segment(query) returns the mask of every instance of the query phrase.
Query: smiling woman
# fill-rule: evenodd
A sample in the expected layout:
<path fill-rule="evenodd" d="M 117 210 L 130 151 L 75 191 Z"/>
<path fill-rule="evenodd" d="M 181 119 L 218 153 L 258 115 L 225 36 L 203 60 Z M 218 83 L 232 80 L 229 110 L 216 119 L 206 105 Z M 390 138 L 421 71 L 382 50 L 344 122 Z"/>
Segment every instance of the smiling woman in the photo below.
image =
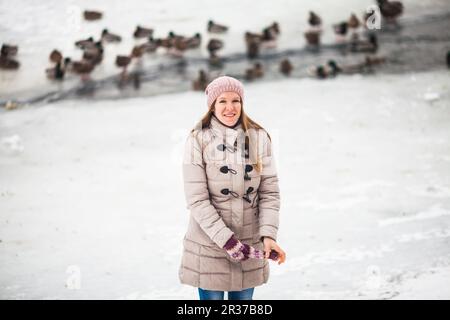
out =
<path fill-rule="evenodd" d="M 214 110 L 214 114 L 217 118 L 220 121 L 224 124 L 230 127 L 234 127 L 237 124 L 241 114 L 241 101 L 240 96 L 236 93 L 231 91 L 227 91 L 220 94 L 220 95 L 217 99 Z"/>
<path fill-rule="evenodd" d="M 185 194 L 188 206 L 191 212 L 188 229 L 183 242 L 184 248 L 179 273 L 181 283 L 198 287 L 200 299 L 223 299 L 224 291 L 228 291 L 228 300 L 252 300 L 254 288 L 267 282 L 269 275 L 269 259 L 283 263 L 286 256 L 276 241 L 278 231 L 280 200 L 277 174 L 272 157 L 272 149 L 270 137 L 262 127 L 246 115 L 243 108 L 244 92 L 242 83 L 235 78 L 223 76 L 211 82 L 206 89 L 208 111 L 193 130 L 187 139 L 183 164 L 183 171 Z"/>

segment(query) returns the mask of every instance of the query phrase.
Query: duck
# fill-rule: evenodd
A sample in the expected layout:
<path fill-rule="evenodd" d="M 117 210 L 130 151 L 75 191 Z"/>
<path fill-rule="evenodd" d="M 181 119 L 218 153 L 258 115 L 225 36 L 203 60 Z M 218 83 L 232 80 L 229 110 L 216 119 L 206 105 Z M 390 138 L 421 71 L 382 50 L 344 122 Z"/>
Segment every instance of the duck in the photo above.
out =
<path fill-rule="evenodd" d="M 9 70 L 15 70 L 19 68 L 20 67 L 20 63 L 14 59 L 12 57 L 16 55 L 18 51 L 18 47 L 13 45 L 3 44 L 1 48 L 0 55 L 0 69 Z"/>
<path fill-rule="evenodd" d="M 173 46 L 172 41 L 173 43 L 172 39 L 166 38 L 159 38 L 155 40 L 154 40 L 156 44 L 158 47 L 162 47 L 168 49 L 172 47 Z"/>
<path fill-rule="evenodd" d="M 210 54 L 215 52 L 223 48 L 224 44 L 222 40 L 216 39 L 210 39 L 210 40 L 207 45 L 207 50 L 208 50 Z"/>
<path fill-rule="evenodd" d="M 90 61 L 93 65 L 97 65 L 98 64 L 103 60 L 103 56 L 104 50 L 101 41 L 97 41 L 99 42 L 95 42 L 94 46 L 91 48 L 87 48 L 83 50 L 83 59 L 86 60 Z"/>
<path fill-rule="evenodd" d="M 263 34 L 262 39 L 261 46 L 265 48 L 275 48 L 277 45 L 276 36 L 272 30 L 271 32 L 271 30 L 267 28 L 263 30 Z"/>
<path fill-rule="evenodd" d="M 64 78 L 65 72 L 64 67 L 63 69 L 62 62 L 60 61 L 58 62 L 57 62 L 55 67 L 46 69 L 46 73 L 48 78 L 54 80 L 61 80 Z"/>
<path fill-rule="evenodd" d="M 344 41 L 348 32 L 348 22 L 345 21 L 334 25 L 333 26 L 334 32 L 336 36 L 336 41 L 340 42 Z"/>
<path fill-rule="evenodd" d="M 1 51 L 1 55 L 7 57 L 12 57 L 17 55 L 18 50 L 18 46 L 16 45 L 2 44 Z"/>
<path fill-rule="evenodd" d="M 209 19 L 207 26 L 207 31 L 211 33 L 224 33 L 228 31 L 228 27 L 227 26 L 216 23 L 214 21 L 210 20 Z"/>
<path fill-rule="evenodd" d="M 62 53 L 59 51 L 55 49 L 50 53 L 49 58 L 49 60 L 54 63 L 60 63 L 62 61 L 63 57 Z"/>
<path fill-rule="evenodd" d="M 83 13 L 84 19 L 88 21 L 92 21 L 101 19 L 103 14 L 102 13 L 102 12 L 90 10 L 85 10 Z"/>
<path fill-rule="evenodd" d="M 319 79 L 324 79 L 328 76 L 324 67 L 325 66 L 319 65 L 321 66 L 314 67 L 309 69 L 308 72 L 311 76 L 317 77 Z"/>
<path fill-rule="evenodd" d="M 167 49 L 167 53 L 175 57 L 182 57 L 184 53 L 188 48 L 188 44 L 186 39 L 183 37 L 174 37 L 171 39 L 172 45 L 171 47 Z"/>
<path fill-rule="evenodd" d="M 93 37 L 89 37 L 89 38 L 76 41 L 75 44 L 75 46 L 81 49 L 83 49 L 87 47 L 90 47 L 94 45 L 94 41 Z"/>
<path fill-rule="evenodd" d="M 310 27 L 315 28 L 320 28 L 322 24 L 322 20 L 321 19 L 315 12 L 311 11 L 309 11 L 309 15 L 308 22 Z"/>
<path fill-rule="evenodd" d="M 393 23 L 397 23 L 396 19 L 403 13 L 403 9 L 404 9 L 402 2 L 398 1 L 381 0 L 377 0 L 378 6 L 379 6 L 381 15 L 389 22 Z"/>
<path fill-rule="evenodd" d="M 173 31 L 169 31 L 168 36 L 168 38 L 174 41 L 178 41 L 181 40 L 183 41 L 187 39 L 187 37 L 180 35 L 174 33 Z"/>
<path fill-rule="evenodd" d="M 319 31 L 313 30 L 312 29 L 305 32 L 304 35 L 308 45 L 315 46 L 321 45 L 320 44 L 320 38 L 321 34 Z"/>
<path fill-rule="evenodd" d="M 353 13 L 352 13 L 348 21 L 348 28 L 351 29 L 358 29 L 361 25 L 361 23 L 357 16 Z"/>
<path fill-rule="evenodd" d="M 150 28 L 143 27 L 139 25 L 138 25 L 135 30 L 133 34 L 134 38 L 147 38 L 153 35 L 154 29 Z"/>
<path fill-rule="evenodd" d="M 90 75 L 93 70 L 94 70 L 95 66 L 95 65 L 90 62 L 91 61 L 82 60 L 80 61 L 75 61 L 71 63 L 71 71 L 76 74 L 80 75 L 82 80 L 85 81 L 90 79 Z"/>
<path fill-rule="evenodd" d="M 193 90 L 196 91 L 204 91 L 209 83 L 208 76 L 205 71 L 201 69 L 200 71 L 199 69 L 199 74 L 197 79 L 193 81 L 192 86 Z"/>
<path fill-rule="evenodd" d="M 280 32 L 280 28 L 278 22 L 273 22 L 271 25 L 263 29 L 268 29 L 271 34 L 275 37 L 279 36 Z"/>
<path fill-rule="evenodd" d="M 187 48 L 188 50 L 188 39 L 186 38 L 174 38 L 173 41 L 173 48 L 180 51 L 185 51 Z"/>
<path fill-rule="evenodd" d="M 193 37 L 189 38 L 186 40 L 187 44 L 187 47 L 190 49 L 194 49 L 200 47 L 201 43 L 201 38 L 202 40 L 200 33 L 196 33 Z"/>
<path fill-rule="evenodd" d="M 254 80 L 254 79 L 262 77 L 264 74 L 264 72 L 261 63 L 257 62 L 255 62 L 252 68 L 246 69 L 246 71 L 245 78 L 248 80 Z"/>
<path fill-rule="evenodd" d="M 121 36 L 111 33 L 106 28 L 102 30 L 101 36 L 101 40 L 107 42 L 121 42 L 122 39 Z"/>
<path fill-rule="evenodd" d="M 335 60 L 328 60 L 327 64 L 328 68 L 328 74 L 334 77 L 335 76 L 342 71 L 341 67 L 339 67 Z"/>
<path fill-rule="evenodd" d="M 9 70 L 15 70 L 19 68 L 20 67 L 20 63 L 17 61 L 5 55 L 0 55 L 0 69 Z"/>
<path fill-rule="evenodd" d="M 150 36 L 148 40 L 148 42 L 141 44 L 140 47 L 143 52 L 150 53 L 155 52 L 159 46 L 156 40 L 151 36 Z"/>
<path fill-rule="evenodd" d="M 121 55 L 117 55 L 116 58 L 115 62 L 118 67 L 126 68 L 130 63 L 132 59 L 132 57 L 130 56 Z"/>
<path fill-rule="evenodd" d="M 271 41 L 276 39 L 276 35 L 272 32 L 271 31 L 269 28 L 264 28 L 262 34 L 262 41 Z"/>
<path fill-rule="evenodd" d="M 141 58 L 144 53 L 145 52 L 143 47 L 141 46 L 143 45 L 137 45 L 135 46 L 134 46 L 131 52 L 131 57 L 134 58 Z"/>
<path fill-rule="evenodd" d="M 246 33 L 245 31 L 245 35 L 244 37 L 246 42 L 256 40 L 261 42 L 263 38 L 263 34 L 257 33 L 255 33 L 247 31 Z"/>
<path fill-rule="evenodd" d="M 289 76 L 291 73 L 293 69 L 293 66 L 289 59 L 283 59 L 280 63 L 280 72 L 287 76 Z"/>
<path fill-rule="evenodd" d="M 321 65 L 309 68 L 308 73 L 312 76 L 316 77 L 319 79 L 325 79 L 330 77 L 334 77 L 343 70 L 341 68 L 334 60 L 328 60 L 327 64 L 325 65 Z"/>
<path fill-rule="evenodd" d="M 247 48 L 247 57 L 251 59 L 257 58 L 258 57 L 260 52 L 261 42 L 257 37 L 249 37 L 247 41 L 246 40 Z"/>
<path fill-rule="evenodd" d="M 127 68 L 129 64 L 130 64 L 132 60 L 132 56 L 118 55 L 117 54 L 115 64 L 116 62 L 116 66 L 123 68 L 122 72 L 120 73 L 118 85 L 121 88 L 125 85 L 128 80 L 128 75 Z"/>

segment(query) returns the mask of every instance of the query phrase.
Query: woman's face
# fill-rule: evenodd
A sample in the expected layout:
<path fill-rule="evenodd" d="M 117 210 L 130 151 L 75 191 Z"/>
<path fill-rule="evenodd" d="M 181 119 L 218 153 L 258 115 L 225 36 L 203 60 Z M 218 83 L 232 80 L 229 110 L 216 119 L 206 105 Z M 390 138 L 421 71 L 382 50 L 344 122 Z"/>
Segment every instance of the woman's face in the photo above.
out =
<path fill-rule="evenodd" d="M 214 108 L 215 109 L 214 113 L 217 118 L 224 124 L 228 126 L 234 126 L 237 122 L 241 114 L 241 102 L 239 94 L 232 92 L 223 92 L 216 100 Z"/>

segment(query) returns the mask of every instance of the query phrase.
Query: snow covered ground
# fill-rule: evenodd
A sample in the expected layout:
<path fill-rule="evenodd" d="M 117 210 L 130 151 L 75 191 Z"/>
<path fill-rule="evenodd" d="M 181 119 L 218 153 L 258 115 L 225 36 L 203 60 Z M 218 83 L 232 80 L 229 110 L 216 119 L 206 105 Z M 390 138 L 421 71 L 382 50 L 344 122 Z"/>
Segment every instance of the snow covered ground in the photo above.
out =
<path fill-rule="evenodd" d="M 254 299 L 450 299 L 450 84 L 448 70 L 412 74 L 341 78 L 325 81 L 296 79 L 246 84 L 246 109 L 250 116 L 267 128 L 273 138 L 279 172 L 282 203 L 279 242 L 287 253 L 287 262 L 280 266 L 272 263 L 270 283 L 255 289 Z M 177 275 L 183 238 L 189 213 L 185 206 L 181 173 L 181 153 L 188 131 L 205 111 L 205 100 L 201 93 L 188 92 L 147 98 L 107 101 L 77 100 L 0 112 L 0 299 L 197 299 L 197 289 L 179 284 Z"/>

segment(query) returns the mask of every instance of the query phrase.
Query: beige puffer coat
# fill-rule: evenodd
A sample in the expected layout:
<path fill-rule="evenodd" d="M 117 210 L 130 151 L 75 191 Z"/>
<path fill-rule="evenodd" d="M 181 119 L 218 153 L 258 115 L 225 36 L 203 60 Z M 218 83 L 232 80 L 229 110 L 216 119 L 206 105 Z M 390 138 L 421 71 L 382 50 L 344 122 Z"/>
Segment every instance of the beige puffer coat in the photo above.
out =
<path fill-rule="evenodd" d="M 268 260 L 249 259 L 238 263 L 230 258 L 223 247 L 233 233 L 243 242 L 263 251 L 262 237 L 269 237 L 276 240 L 279 223 L 280 200 L 278 179 L 272 154 L 271 142 L 265 130 L 248 130 L 246 144 L 245 134 L 240 124 L 233 129 L 226 127 L 213 116 L 209 128 L 194 130 L 187 139 L 183 164 L 183 171 L 185 194 L 190 215 L 188 229 L 183 240 L 183 251 L 181 264 L 179 270 L 179 278 L 182 283 L 209 290 L 238 291 L 267 283 L 269 276 L 269 265 Z M 262 160 L 262 171 L 258 172 L 255 167 L 258 157 Z M 253 169 L 245 174 L 245 167 Z"/>

